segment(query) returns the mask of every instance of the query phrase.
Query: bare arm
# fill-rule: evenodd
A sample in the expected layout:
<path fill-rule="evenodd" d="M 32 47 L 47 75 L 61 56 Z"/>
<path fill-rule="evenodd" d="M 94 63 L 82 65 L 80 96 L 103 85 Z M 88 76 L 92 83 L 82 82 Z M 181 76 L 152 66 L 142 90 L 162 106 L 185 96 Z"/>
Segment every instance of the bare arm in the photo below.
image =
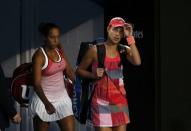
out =
<path fill-rule="evenodd" d="M 125 27 L 124 28 L 124 35 L 126 39 L 129 46 L 130 47 L 126 46 L 127 48 L 127 58 L 130 62 L 131 64 L 135 65 L 139 65 L 141 64 L 141 60 L 139 52 L 136 46 L 136 45 L 133 35 L 133 29 L 132 25 L 127 23 Z"/>
<path fill-rule="evenodd" d="M 44 61 L 44 57 L 40 50 L 40 48 L 34 55 L 32 59 L 33 67 L 33 81 L 34 89 L 36 93 L 39 97 L 45 106 L 46 109 L 49 114 L 51 114 L 55 112 L 55 110 L 52 105 L 48 100 L 43 91 L 41 85 L 41 70 L 43 69 L 41 69 L 43 65 L 45 60 Z"/>
<path fill-rule="evenodd" d="M 87 71 L 87 68 L 95 61 L 97 52 L 95 47 L 93 47 L 89 49 L 83 58 L 81 62 L 76 71 L 76 75 L 77 74 L 85 78 L 96 79 L 97 79 L 97 75 L 91 72 Z"/>
<path fill-rule="evenodd" d="M 141 60 L 140 55 L 135 43 L 133 44 L 129 45 L 131 46 L 126 46 L 127 48 L 127 53 L 128 51 L 127 56 L 127 58 L 130 62 L 131 64 L 139 66 L 137 65 L 141 65 Z"/>
<path fill-rule="evenodd" d="M 75 74 L 73 69 L 72 68 L 72 67 L 69 62 L 65 54 L 64 53 L 63 51 L 63 55 L 65 59 L 66 63 L 66 72 L 67 76 L 70 80 L 74 81 Z"/>
<path fill-rule="evenodd" d="M 74 81 L 75 74 L 73 69 L 72 68 L 72 67 L 69 62 L 65 54 L 62 46 L 61 47 L 61 43 L 59 43 L 58 48 L 59 49 L 62 56 L 65 60 L 66 62 L 66 74 L 69 79 L 73 81 Z"/>

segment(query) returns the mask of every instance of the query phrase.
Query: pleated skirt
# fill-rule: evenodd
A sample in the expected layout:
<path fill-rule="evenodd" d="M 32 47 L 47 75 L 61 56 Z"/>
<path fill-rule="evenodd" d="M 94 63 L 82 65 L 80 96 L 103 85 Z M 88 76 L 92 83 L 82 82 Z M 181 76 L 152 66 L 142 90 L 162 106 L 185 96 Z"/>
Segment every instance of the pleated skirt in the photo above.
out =
<path fill-rule="evenodd" d="M 57 101 L 51 102 L 54 107 L 56 110 L 56 112 L 50 115 L 51 114 L 48 114 L 46 110 L 44 105 L 36 93 L 35 92 L 31 100 L 30 105 L 30 109 L 32 117 L 36 116 L 37 115 L 41 120 L 46 122 L 57 121 L 62 119 L 68 116 L 73 115 L 72 104 L 71 100 L 68 95 L 66 98 L 66 96 L 63 98 L 59 98 L 59 100 Z"/>

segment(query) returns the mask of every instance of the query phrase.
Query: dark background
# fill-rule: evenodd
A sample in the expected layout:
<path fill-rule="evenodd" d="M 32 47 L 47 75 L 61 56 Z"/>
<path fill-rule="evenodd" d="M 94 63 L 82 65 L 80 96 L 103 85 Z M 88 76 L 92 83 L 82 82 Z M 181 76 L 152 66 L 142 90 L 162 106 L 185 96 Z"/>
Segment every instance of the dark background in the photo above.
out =
<path fill-rule="evenodd" d="M 190 40 L 191 18 L 190 20 L 191 4 L 190 0 L 159 0 L 151 1 L 129 0 L 127 1 L 123 0 L 111 1 L 113 2 L 107 1 L 105 4 L 105 28 L 110 18 L 114 16 L 120 16 L 124 18 L 128 21 L 134 24 L 134 29 L 137 30 L 142 29 L 144 35 L 143 39 L 137 39 L 137 45 L 140 51 L 142 59 L 142 63 L 141 67 L 133 67 L 128 64 L 129 75 L 128 73 L 129 85 L 129 104 L 131 120 L 131 124 L 129 125 L 128 129 L 132 131 L 138 131 L 142 130 L 147 131 L 191 131 L 191 92 L 190 76 L 191 72 L 190 68 L 191 66 L 190 51 L 191 47 Z"/>

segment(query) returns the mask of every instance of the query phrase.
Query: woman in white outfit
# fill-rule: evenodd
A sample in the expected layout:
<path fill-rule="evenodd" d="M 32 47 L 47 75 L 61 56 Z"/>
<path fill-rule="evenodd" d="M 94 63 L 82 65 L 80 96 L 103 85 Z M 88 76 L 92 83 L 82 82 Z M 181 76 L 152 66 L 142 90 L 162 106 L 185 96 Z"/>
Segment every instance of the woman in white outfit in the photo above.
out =
<path fill-rule="evenodd" d="M 66 90 L 64 82 L 63 73 L 65 71 L 69 79 L 74 80 L 74 73 L 60 46 L 59 42 L 60 34 L 60 28 L 56 25 L 52 23 L 47 23 L 39 26 L 39 30 L 43 36 L 44 40 L 44 45 L 37 50 L 34 55 L 32 60 L 33 64 L 33 70 L 34 88 L 35 92 L 32 99 L 30 108 L 32 112 L 33 116 L 34 128 L 35 131 L 48 131 L 50 121 L 51 122 L 56 121 L 62 131 L 74 131 L 74 119 L 73 115 L 71 99 L 70 99 Z"/>

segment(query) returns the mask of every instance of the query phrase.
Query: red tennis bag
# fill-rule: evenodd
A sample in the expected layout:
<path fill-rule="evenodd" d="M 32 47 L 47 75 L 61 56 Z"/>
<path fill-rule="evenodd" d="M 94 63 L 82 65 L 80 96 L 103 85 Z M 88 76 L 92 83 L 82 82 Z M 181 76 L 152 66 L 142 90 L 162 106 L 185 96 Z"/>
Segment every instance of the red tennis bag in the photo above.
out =
<path fill-rule="evenodd" d="M 11 82 L 11 92 L 15 100 L 22 106 L 28 106 L 29 100 L 32 95 L 33 91 L 32 76 L 32 63 L 24 63 L 19 66 L 14 70 Z"/>
<path fill-rule="evenodd" d="M 31 98 L 34 91 L 33 88 L 32 67 L 32 63 L 24 63 L 19 66 L 14 70 L 11 82 L 11 91 L 12 95 L 17 102 L 23 107 L 28 107 L 28 105 L 30 98 Z M 71 81 L 65 77 L 64 78 L 65 86 L 68 93 L 70 97 L 72 97 L 73 87 L 73 85 Z"/>

